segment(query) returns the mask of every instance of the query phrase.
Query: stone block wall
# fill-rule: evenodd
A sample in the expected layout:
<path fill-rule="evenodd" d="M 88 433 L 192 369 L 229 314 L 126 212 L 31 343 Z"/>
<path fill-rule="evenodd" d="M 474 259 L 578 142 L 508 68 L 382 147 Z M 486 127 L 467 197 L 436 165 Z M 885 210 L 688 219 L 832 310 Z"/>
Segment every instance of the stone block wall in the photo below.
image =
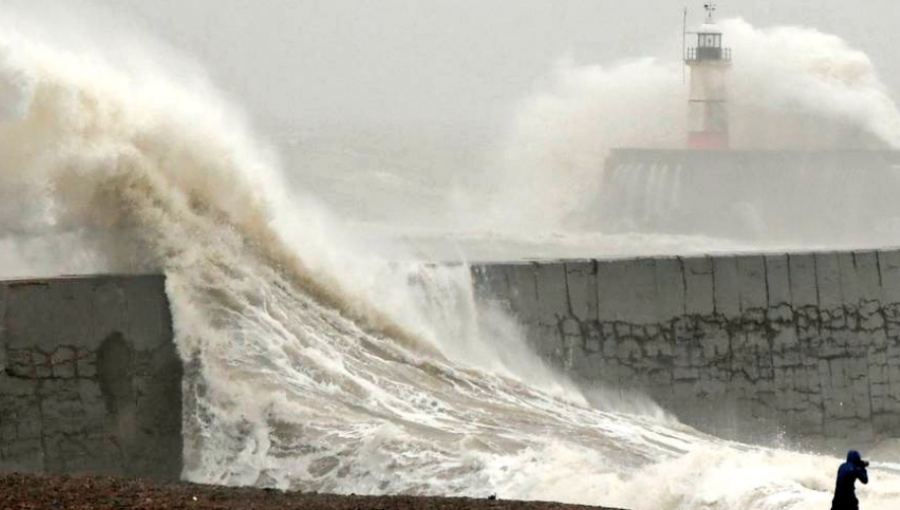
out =
<path fill-rule="evenodd" d="M 493 264 L 472 267 L 479 296 L 503 303 L 527 329 L 530 343 L 542 356 L 583 383 L 642 390 L 685 422 L 703 430 L 740 438 L 786 433 L 799 437 L 873 439 L 900 433 L 900 250 L 883 251 L 723 256 L 621 260 L 596 260 Z"/>
<path fill-rule="evenodd" d="M 179 479 L 182 464 L 181 401 L 182 366 L 173 343 L 171 320 L 162 276 L 105 276 L 95 277 L 0 282 L 0 472 L 86 473 L 137 476 L 168 480 Z"/>

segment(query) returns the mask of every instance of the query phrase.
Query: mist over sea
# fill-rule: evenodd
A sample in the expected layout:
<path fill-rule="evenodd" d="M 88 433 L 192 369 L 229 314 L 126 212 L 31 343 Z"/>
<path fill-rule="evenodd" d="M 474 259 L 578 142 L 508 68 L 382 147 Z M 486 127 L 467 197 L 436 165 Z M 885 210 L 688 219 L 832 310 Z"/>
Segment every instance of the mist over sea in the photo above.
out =
<path fill-rule="evenodd" d="M 830 504 L 836 457 L 726 441 L 686 427 L 646 398 L 627 403 L 588 395 L 528 351 L 514 318 L 477 300 L 465 261 L 532 257 L 672 254 L 773 248 L 749 239 L 655 232 L 609 233 L 571 226 L 568 218 L 596 193 L 597 177 L 610 150 L 622 146 L 676 147 L 683 141 L 685 96 L 678 62 L 644 57 L 600 65 L 559 58 L 538 85 L 518 99 L 507 122 L 488 127 L 422 122 L 300 125 L 255 128 L 230 93 L 223 93 L 201 66 L 156 43 L 111 29 L 99 38 L 82 32 L 56 33 L 58 18 L 9 12 L 0 21 L 0 269 L 3 277 L 81 272 L 163 272 L 166 276 L 178 349 L 188 368 L 185 383 L 185 479 L 199 482 L 363 494 L 409 493 L 556 500 L 643 510 L 710 509 L 815 509 Z M 895 149 L 900 142 L 900 114 L 870 57 L 839 37 L 801 26 L 759 28 L 739 18 L 721 23 L 743 67 L 735 72 L 735 146 L 826 150 L 851 139 L 853 148 Z M 897 459 L 886 447 L 885 460 L 872 465 L 873 484 L 861 494 L 863 507 L 873 510 L 893 508 L 900 488 Z M 309 80 L 328 79 L 320 68 Z M 285 108 L 299 101 L 284 95 Z M 256 80 L 277 80 L 262 72 Z"/>

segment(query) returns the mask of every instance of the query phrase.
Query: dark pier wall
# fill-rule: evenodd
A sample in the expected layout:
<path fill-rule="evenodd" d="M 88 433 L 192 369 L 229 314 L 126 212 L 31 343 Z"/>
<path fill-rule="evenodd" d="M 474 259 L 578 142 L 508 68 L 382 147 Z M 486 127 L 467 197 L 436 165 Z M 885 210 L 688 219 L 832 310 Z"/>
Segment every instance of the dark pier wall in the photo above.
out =
<path fill-rule="evenodd" d="M 182 366 L 174 345 L 171 321 L 163 276 L 101 276 L 77 278 L 0 282 L 0 471 L 111 474 L 175 480 L 180 477 L 182 457 L 181 396 Z"/>
<path fill-rule="evenodd" d="M 698 234 L 729 238 L 756 239 L 760 242 L 840 246 L 879 246 L 899 242 L 896 225 L 900 222 L 896 197 L 900 189 L 900 153 L 887 151 L 705 151 L 617 149 L 608 157 L 592 202 L 573 216 L 572 221 L 582 227 L 607 233 L 630 232 Z"/>
<path fill-rule="evenodd" d="M 503 303 L 526 327 L 530 341 L 539 353 L 583 383 L 601 383 L 618 388 L 642 390 L 687 423 L 707 431 L 743 438 L 787 432 L 793 437 L 874 439 L 900 433 L 900 251 L 890 251 L 725 256 L 620 260 L 559 261 L 481 265 L 472 268 L 480 296 Z"/>

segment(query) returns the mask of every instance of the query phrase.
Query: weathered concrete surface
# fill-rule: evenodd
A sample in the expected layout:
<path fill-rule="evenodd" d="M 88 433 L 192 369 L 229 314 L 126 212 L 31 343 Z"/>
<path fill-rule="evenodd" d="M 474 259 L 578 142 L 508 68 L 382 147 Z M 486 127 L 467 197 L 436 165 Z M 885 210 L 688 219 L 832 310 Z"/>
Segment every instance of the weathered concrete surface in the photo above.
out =
<path fill-rule="evenodd" d="M 0 282 L 0 472 L 86 473 L 143 476 L 161 479 L 176 479 L 180 476 L 182 457 L 181 416 L 181 389 L 182 367 L 172 340 L 171 320 L 162 276 L 104 276 L 62 279 Z"/>
<path fill-rule="evenodd" d="M 567 370 L 576 380 L 643 390 L 685 422 L 715 433 L 741 438 L 784 432 L 803 437 L 870 439 L 900 433 L 900 250 L 863 252 L 725 256 L 601 261 L 597 260 L 485 265 L 472 268 L 480 295 L 504 303 L 527 328 L 530 341 L 542 356 Z"/>

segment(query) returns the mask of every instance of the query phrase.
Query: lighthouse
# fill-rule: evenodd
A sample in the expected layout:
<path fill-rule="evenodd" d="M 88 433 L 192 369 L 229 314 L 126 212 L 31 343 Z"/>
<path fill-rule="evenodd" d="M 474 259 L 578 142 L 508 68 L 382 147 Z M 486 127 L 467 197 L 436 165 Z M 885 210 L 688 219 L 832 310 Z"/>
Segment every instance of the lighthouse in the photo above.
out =
<path fill-rule="evenodd" d="M 705 4 L 707 15 L 706 21 L 696 31 L 697 41 L 696 46 L 688 48 L 685 53 L 685 62 L 690 68 L 690 84 L 688 118 L 688 148 L 695 150 L 725 150 L 729 147 L 727 76 L 731 63 L 731 50 L 722 46 L 722 32 L 714 21 L 715 4 Z"/>

